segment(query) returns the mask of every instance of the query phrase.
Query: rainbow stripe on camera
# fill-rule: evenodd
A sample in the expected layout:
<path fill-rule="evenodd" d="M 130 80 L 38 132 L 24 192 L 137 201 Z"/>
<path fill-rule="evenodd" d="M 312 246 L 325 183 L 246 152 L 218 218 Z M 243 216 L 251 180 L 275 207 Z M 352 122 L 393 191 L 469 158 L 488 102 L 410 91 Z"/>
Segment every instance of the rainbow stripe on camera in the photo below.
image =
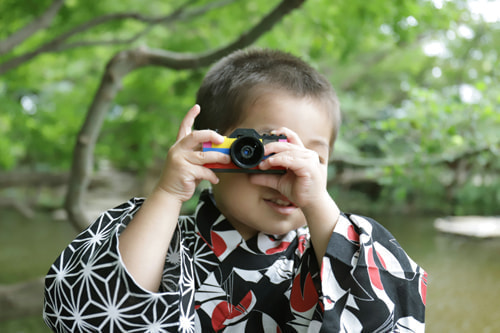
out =
<path fill-rule="evenodd" d="M 232 162 L 228 164 L 212 163 L 203 164 L 204 166 L 209 168 L 216 172 L 249 173 L 260 173 L 281 174 L 285 173 L 286 169 L 282 167 L 274 167 L 270 169 L 266 170 L 261 170 L 257 167 L 251 168 L 240 168 Z M 205 152 L 213 151 L 220 152 L 225 154 L 230 155 L 230 150 L 232 145 L 238 138 L 225 137 L 224 143 L 218 144 L 214 144 L 211 142 L 204 142 L 202 145 L 202 150 Z M 283 142 L 287 142 L 287 139 L 280 139 L 276 141 Z M 263 157 L 265 160 L 269 155 Z M 258 139 L 262 142 L 264 140 Z"/>
<path fill-rule="evenodd" d="M 230 153 L 230 148 L 233 143 L 238 138 L 231 138 L 225 137 L 225 139 L 223 143 L 219 144 L 214 144 L 211 142 L 204 142 L 203 145 L 203 151 L 216 151 L 224 153 L 229 155 Z"/>

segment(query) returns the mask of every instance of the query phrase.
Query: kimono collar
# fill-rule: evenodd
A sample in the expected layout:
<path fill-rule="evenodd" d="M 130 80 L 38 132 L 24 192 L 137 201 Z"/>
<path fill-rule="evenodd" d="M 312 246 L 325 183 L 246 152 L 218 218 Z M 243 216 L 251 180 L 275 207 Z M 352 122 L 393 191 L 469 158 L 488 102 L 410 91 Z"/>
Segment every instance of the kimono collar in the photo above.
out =
<path fill-rule="evenodd" d="M 206 190 L 201 193 L 199 202 L 195 212 L 196 230 L 199 235 L 211 249 L 221 262 L 237 248 L 243 249 L 252 254 L 261 255 L 278 255 L 289 248 L 290 244 L 295 240 L 296 242 L 297 231 L 293 230 L 284 235 L 269 235 L 261 232 L 247 241 L 245 241 L 241 235 L 217 208 L 211 190 Z"/>

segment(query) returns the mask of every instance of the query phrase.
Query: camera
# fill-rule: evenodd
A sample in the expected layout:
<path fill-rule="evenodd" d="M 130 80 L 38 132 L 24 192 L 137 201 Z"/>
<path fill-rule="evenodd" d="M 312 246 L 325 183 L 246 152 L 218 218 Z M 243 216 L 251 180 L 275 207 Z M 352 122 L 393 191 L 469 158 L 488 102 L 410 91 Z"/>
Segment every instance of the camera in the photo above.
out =
<path fill-rule="evenodd" d="M 261 135 L 254 129 L 239 128 L 233 131 L 228 137 L 224 137 L 224 142 L 218 145 L 211 142 L 207 142 L 203 143 L 203 151 L 216 151 L 231 155 L 231 163 L 227 164 L 212 163 L 204 165 L 216 172 L 229 172 L 252 173 L 266 173 L 281 174 L 286 172 L 286 169 L 282 167 L 274 167 L 267 170 L 260 170 L 258 166 L 260 162 L 268 157 L 264 155 L 264 145 L 271 142 L 287 142 L 286 135 Z"/>

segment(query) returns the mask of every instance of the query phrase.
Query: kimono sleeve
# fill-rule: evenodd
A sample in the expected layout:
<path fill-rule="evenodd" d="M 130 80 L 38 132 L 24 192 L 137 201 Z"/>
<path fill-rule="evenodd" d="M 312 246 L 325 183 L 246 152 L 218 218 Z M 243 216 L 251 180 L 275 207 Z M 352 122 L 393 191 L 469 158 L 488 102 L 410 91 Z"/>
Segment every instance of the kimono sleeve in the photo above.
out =
<path fill-rule="evenodd" d="M 338 221 L 328 246 L 322 265 L 321 275 L 324 310 L 323 324 L 321 332 L 424 332 L 427 273 L 410 258 L 391 234 L 377 222 L 369 218 L 353 215 L 342 214 Z"/>
<path fill-rule="evenodd" d="M 162 284 L 159 293 L 152 293 L 140 287 L 126 270 L 118 249 L 118 236 L 142 204 L 143 199 L 133 199 L 126 203 L 105 212 L 88 228 L 84 231 L 64 250 L 51 267 L 45 279 L 45 294 L 43 315 L 46 323 L 55 332 L 105 331 L 136 332 L 155 328 L 164 331 L 177 331 L 180 316 L 188 316 L 180 299 L 191 290 L 182 281 L 183 274 L 191 275 L 182 264 L 183 260 L 189 262 L 188 253 L 183 251 L 181 232 L 177 227 L 168 253 L 179 260 L 166 260 Z"/>

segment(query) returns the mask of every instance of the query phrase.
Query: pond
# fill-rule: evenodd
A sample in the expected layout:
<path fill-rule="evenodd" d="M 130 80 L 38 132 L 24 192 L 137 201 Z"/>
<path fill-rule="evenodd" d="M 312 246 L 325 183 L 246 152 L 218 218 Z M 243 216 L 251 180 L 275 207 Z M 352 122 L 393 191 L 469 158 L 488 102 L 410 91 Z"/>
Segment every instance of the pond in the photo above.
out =
<path fill-rule="evenodd" d="M 429 273 L 427 297 L 426 322 L 426 332 L 500 332 L 500 323 L 497 312 L 500 308 L 500 238 L 490 239 L 478 239 L 441 233 L 436 231 L 433 226 L 434 218 L 400 217 L 393 217 L 380 220 L 394 235 L 409 255 Z"/>
<path fill-rule="evenodd" d="M 429 272 L 429 283 L 427 297 L 427 332 L 500 332 L 500 323 L 497 312 L 500 307 L 500 238 L 481 240 L 444 234 L 435 231 L 432 217 L 401 217 L 378 218 L 395 236 L 409 255 Z M 52 262 L 75 235 L 74 231 L 68 223 L 52 220 L 49 214 L 43 214 L 35 219 L 27 221 L 16 213 L 2 211 L 0 223 L 0 284 L 10 283 L 44 275 Z M 0 332 L 50 332 L 45 327 L 40 315 L 16 320 L 12 320 L 0 323 Z"/>

